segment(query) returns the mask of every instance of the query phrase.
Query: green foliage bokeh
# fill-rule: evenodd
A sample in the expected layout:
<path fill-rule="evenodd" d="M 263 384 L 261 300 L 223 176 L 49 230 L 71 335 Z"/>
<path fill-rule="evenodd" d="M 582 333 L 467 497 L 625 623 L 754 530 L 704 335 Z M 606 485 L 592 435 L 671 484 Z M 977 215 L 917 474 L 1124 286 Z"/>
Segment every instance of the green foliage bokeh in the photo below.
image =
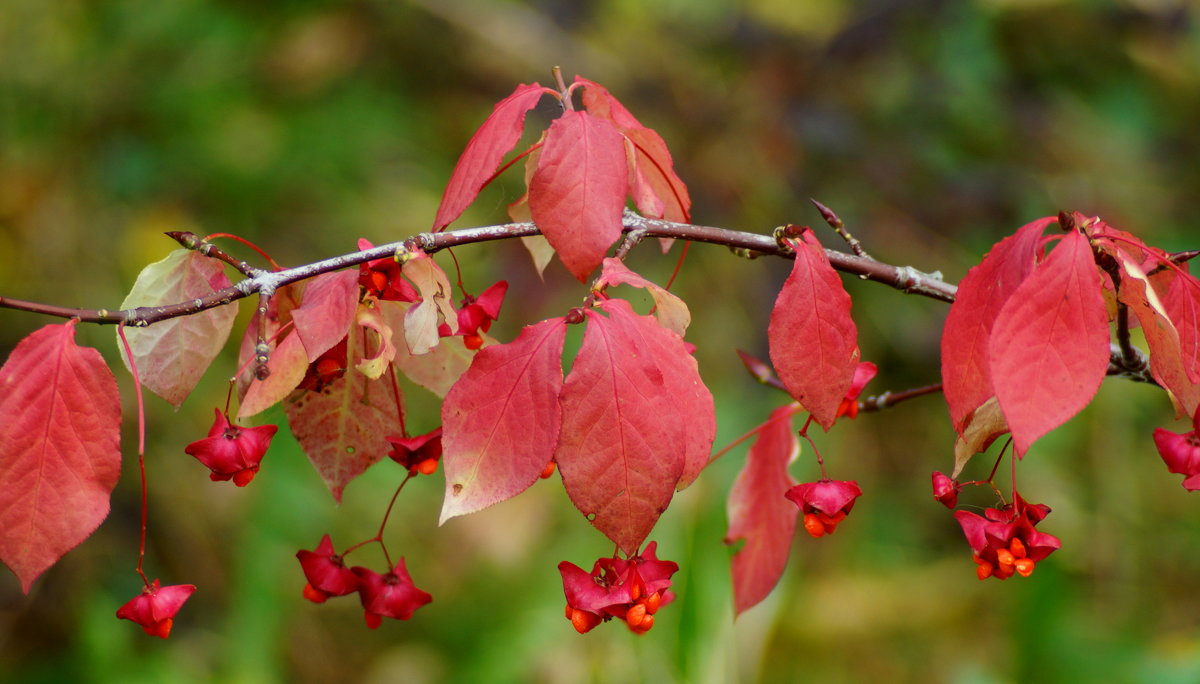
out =
<path fill-rule="evenodd" d="M 352 249 L 358 236 L 382 243 L 428 229 L 452 165 L 476 126 L 518 82 L 547 81 L 553 65 L 598 81 L 665 138 L 696 202 L 695 222 L 763 232 L 785 222 L 820 224 L 808 196 L 832 206 L 876 258 L 960 278 L 996 240 L 1029 220 L 1065 209 L 1095 214 L 1166 249 L 1199 248 L 1190 206 L 1200 188 L 1200 16 L 1184 1 L 1000 0 L 893 2 L 734 0 L 442 0 L 105 2 L 8 0 L 0 15 L 0 295 L 71 305 L 115 308 L 141 268 L 174 248 L 161 231 L 235 232 L 262 245 L 281 263 L 296 264 Z M 126 406 L 125 469 L 107 522 L 24 595 L 8 573 L 0 578 L 0 677 L 7 681 L 452 682 L 495 681 L 1194 681 L 1200 677 L 1200 506 L 1165 471 L 1149 438 L 1153 426 L 1172 426 L 1169 402 L 1154 388 L 1107 381 L 1094 405 L 1037 445 L 1020 469 L 1022 491 L 1056 511 L 1043 526 L 1064 544 L 1030 579 L 979 583 L 956 523 L 929 495 L 929 473 L 951 467 L 952 432 L 939 397 L 920 399 L 817 436 L 834 477 L 859 480 L 866 494 L 836 535 L 816 542 L 801 534 L 782 584 L 766 602 L 733 623 L 723 501 L 745 451 L 734 450 L 679 496 L 656 530 L 661 557 L 679 561 L 678 599 L 644 638 L 609 624 L 582 638 L 563 620 L 558 561 L 587 565 L 612 547 L 574 511 L 554 479 L 509 502 L 437 529 L 441 475 L 410 482 L 388 531 L 389 545 L 436 600 L 410 620 L 367 631 L 354 598 L 315 607 L 300 598 L 303 579 L 293 555 L 330 531 L 339 547 L 372 535 L 400 471 L 387 461 L 350 486 L 338 508 L 284 430 L 250 488 L 213 484 L 181 449 L 204 434 L 236 363 L 226 355 L 177 415 L 155 398 L 149 401 L 150 572 L 167 582 L 199 585 L 166 643 L 112 617 L 136 591 L 137 491 L 131 382 L 117 367 Z M 717 400 L 720 446 L 756 424 L 783 398 L 745 376 L 733 349 L 765 355 L 765 321 L 788 264 L 740 259 L 719 248 L 695 246 L 675 290 L 692 306 L 697 357 Z M 882 366 L 867 394 L 935 383 L 942 304 L 849 280 L 865 358 Z M 543 284 L 517 244 L 459 249 L 467 285 L 476 293 L 501 276 L 513 283 L 496 336 L 575 305 L 584 291 L 553 264 Z M 514 171 L 486 191 L 456 226 L 499 223 L 522 183 Z M 43 320 L 0 309 L 0 350 L 6 352 Z M 664 283 L 676 261 L 646 246 L 631 259 L 634 269 Z M 412 387 L 408 406 L 415 428 L 431 429 L 439 420 L 431 397 Z M 79 338 L 118 363 L 111 329 L 82 325 Z M 807 452 L 792 470 L 802 480 L 817 475 Z M 382 566 L 369 547 L 351 562 Z M 978 458 L 967 474 L 982 477 L 989 466 Z M 982 491 L 963 500 L 987 506 Z"/>

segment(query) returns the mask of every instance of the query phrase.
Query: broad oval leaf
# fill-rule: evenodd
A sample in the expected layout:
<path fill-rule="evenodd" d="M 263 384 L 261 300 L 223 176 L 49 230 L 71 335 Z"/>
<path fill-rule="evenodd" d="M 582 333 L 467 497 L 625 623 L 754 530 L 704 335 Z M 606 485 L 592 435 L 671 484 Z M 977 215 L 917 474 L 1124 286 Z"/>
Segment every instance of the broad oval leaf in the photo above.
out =
<path fill-rule="evenodd" d="M 805 232 L 801 240 L 794 241 L 795 263 L 775 302 L 768 328 L 769 354 L 778 376 L 790 393 L 826 431 L 836 420 L 837 410 L 851 385 L 860 355 L 856 327 L 850 315 L 851 301 L 837 273 L 830 264 L 820 244 L 809 230 Z"/>
<path fill-rule="evenodd" d="M 670 404 L 680 398 L 670 374 L 675 370 L 662 362 L 664 356 L 688 355 L 682 340 L 649 317 L 636 316 L 624 300 L 608 300 L 602 305 L 610 317 L 589 309 L 582 345 L 561 393 L 562 427 L 555 455 L 566 490 L 575 505 L 592 523 L 627 554 L 634 555 L 670 501 L 687 466 L 689 447 L 685 437 L 691 418 L 684 403 Z"/>
<path fill-rule="evenodd" d="M 178 408 L 194 388 L 228 338 L 237 313 L 237 307 L 225 305 L 196 314 L 165 320 L 146 327 L 126 327 L 125 334 L 144 386 Z M 230 286 L 220 261 L 191 250 L 178 249 L 162 260 L 144 268 L 122 304 L 122 309 L 159 306 L 192 300 Z M 120 353 L 128 369 L 125 347 L 117 341 Z"/>
<path fill-rule="evenodd" d="M 1014 292 L 996 317 L 988 345 L 989 369 L 998 402 L 1012 433 L 1016 453 L 1023 455 L 1036 440 L 1077 413 L 1090 402 L 1104 378 L 1110 355 L 1108 319 L 1099 276 L 1087 237 L 1071 230 Z"/>
<path fill-rule="evenodd" d="M 1188 273 L 1180 272 L 1173 278 L 1163 298 L 1163 303 L 1169 316 L 1179 333 L 1181 361 L 1190 380 L 1194 383 L 1200 383 L 1200 280 Z"/>
<path fill-rule="evenodd" d="M 1042 234 L 1048 225 L 1056 222 L 1056 217 L 1046 217 L 1025 225 L 996 244 L 976 267 L 971 268 L 961 282 L 944 324 L 941 346 L 943 390 L 955 431 L 964 436 L 971 413 L 994 395 L 987 354 L 989 338 L 997 315 L 1017 287 L 1033 272 Z"/>
<path fill-rule="evenodd" d="M 448 392 L 442 408 L 443 430 L 443 459 L 446 476 L 446 493 L 439 522 L 482 509 L 519 494 L 533 484 L 553 458 L 560 425 L 559 394 L 563 384 L 561 357 L 567 324 L 560 316 L 526 327 L 511 343 L 489 346 L 479 351 L 465 374 Z"/>
<path fill-rule="evenodd" d="M 785 569 L 791 549 L 799 508 L 785 497 L 785 493 L 797 483 L 788 472 L 788 465 L 798 457 L 800 446 L 791 418 L 796 410 L 795 404 L 777 408 L 759 429 L 754 443 L 748 451 L 746 463 L 734 482 L 727 504 L 729 527 L 724 543 L 731 544 L 743 539 L 746 543 L 732 558 L 732 569 L 735 611 L 739 614 L 758 604 L 771 592 Z"/>
<path fill-rule="evenodd" d="M 285 411 L 294 436 L 336 500 L 340 502 L 346 485 L 387 454 L 390 446 L 385 437 L 402 434 L 401 406 L 387 377 L 373 381 L 358 371 L 349 371 L 319 391 L 305 390 L 285 404 Z M 350 357 L 355 363 L 363 357 L 362 334 L 353 334 Z"/>
<path fill-rule="evenodd" d="M 520 138 L 527 112 L 533 108 L 547 90 L 536 83 L 518 85 L 513 93 L 495 105 L 493 111 L 472 137 L 456 165 L 449 181 L 434 221 L 433 230 L 439 231 L 458 218 L 500 166 L 502 159 L 516 144 Z"/>
<path fill-rule="evenodd" d="M 98 351 L 74 344 L 74 322 L 45 326 L 21 340 L 0 371 L 0 559 L 17 575 L 26 594 L 36 578 L 68 551 L 86 539 L 108 515 L 110 495 L 118 480 L 120 468 L 120 399 L 116 381 Z"/>
<path fill-rule="evenodd" d="M 569 111 L 551 123 L 537 169 L 530 181 L 528 202 L 532 218 L 570 272 L 581 282 L 600 264 L 607 250 L 621 234 L 621 217 L 625 202 L 627 182 L 627 171 L 623 138 L 611 124 L 581 111 Z"/>

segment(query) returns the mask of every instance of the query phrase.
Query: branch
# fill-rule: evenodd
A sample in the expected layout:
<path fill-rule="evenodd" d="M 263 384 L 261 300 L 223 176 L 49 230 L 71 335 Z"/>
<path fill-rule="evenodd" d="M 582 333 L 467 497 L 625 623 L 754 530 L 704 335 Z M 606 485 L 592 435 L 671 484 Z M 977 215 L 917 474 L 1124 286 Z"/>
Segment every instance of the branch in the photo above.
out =
<path fill-rule="evenodd" d="M 404 240 L 342 255 L 293 268 L 270 272 L 254 269 L 223 254 L 223 260 L 249 276 L 236 284 L 190 301 L 159 307 L 141 307 L 125 310 L 73 308 L 0 297 L 0 307 L 101 324 L 123 323 L 130 326 L 144 327 L 163 320 L 194 314 L 256 294 L 271 296 L 280 287 L 325 273 L 392 256 L 401 250 L 420 249 L 428 253 L 468 244 L 536 235 L 540 232 L 532 222 L 519 222 L 433 233 L 421 233 Z M 769 255 L 791 257 L 768 235 L 646 218 L 628 210 L 624 215 L 623 231 L 642 237 L 662 237 L 721 245 L 756 256 Z M 944 281 L 936 274 L 928 274 L 908 266 L 897 266 L 832 250 L 825 251 L 836 270 L 885 284 L 907 293 L 916 294 L 947 302 L 953 301 L 957 287 Z M 203 250 L 208 244 L 188 232 L 170 235 L 186 247 Z M 218 256 L 210 246 L 206 252 Z"/>

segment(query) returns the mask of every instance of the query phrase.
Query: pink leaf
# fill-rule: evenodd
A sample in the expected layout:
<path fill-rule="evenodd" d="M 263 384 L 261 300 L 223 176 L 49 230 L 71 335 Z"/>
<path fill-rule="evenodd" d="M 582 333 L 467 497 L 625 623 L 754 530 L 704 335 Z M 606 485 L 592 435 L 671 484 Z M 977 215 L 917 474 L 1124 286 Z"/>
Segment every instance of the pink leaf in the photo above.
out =
<path fill-rule="evenodd" d="M 581 348 L 561 393 L 562 428 L 555 456 L 567 491 L 575 506 L 601 531 L 629 555 L 634 555 L 668 504 L 688 464 L 690 445 L 686 435 L 693 418 L 687 411 L 693 400 L 680 397 L 678 380 L 669 376 L 680 369 L 664 362 L 664 358 L 688 356 L 681 340 L 649 318 L 635 315 L 624 300 L 607 300 L 601 305 L 610 317 L 589 309 Z"/>
<path fill-rule="evenodd" d="M 248 389 L 240 404 L 237 416 L 242 419 L 255 415 L 283 400 L 299 385 L 304 378 L 309 366 L 309 362 L 303 345 L 298 335 L 290 334 L 271 351 L 268 361 L 269 375 L 265 380 L 254 379 L 250 384 Z"/>
<path fill-rule="evenodd" d="M 626 138 L 633 153 L 630 157 L 632 171 L 629 181 L 629 194 L 644 215 L 684 223 L 689 222 L 691 201 L 686 186 L 674 171 L 672 158 L 665 142 L 657 132 L 642 125 L 608 90 L 593 82 L 577 77 L 575 82 L 584 84 L 583 104 L 593 116 L 609 119 Z"/>
<path fill-rule="evenodd" d="M 621 235 L 621 217 L 625 200 L 627 176 L 623 138 L 610 123 L 579 111 L 567 112 L 551 124 L 543 147 L 539 165 L 530 182 L 529 191 L 529 207 L 533 219 L 571 273 L 581 282 L 600 264 L 608 248 Z"/>
<path fill-rule="evenodd" d="M 339 503 L 346 485 L 387 454 L 391 446 L 385 437 L 402 433 L 397 402 L 389 379 L 371 380 L 358 371 L 347 371 L 343 376 L 334 380 L 318 391 L 305 390 L 298 398 L 285 404 L 285 411 L 294 436 Z M 348 365 L 363 358 L 363 334 L 352 334 Z"/>
<path fill-rule="evenodd" d="M 676 488 L 681 491 L 692 483 L 708 463 L 716 430 L 715 411 L 713 397 L 700 378 L 696 361 L 679 335 L 665 326 L 660 318 L 636 315 L 627 301 L 620 299 L 602 301 L 601 306 L 614 322 L 621 325 L 631 345 L 655 364 L 661 372 L 664 382 L 662 390 L 656 398 L 660 402 L 659 418 L 678 431 L 675 442 L 684 452 L 684 468 Z M 641 278 L 630 272 L 636 278 Z"/>
<path fill-rule="evenodd" d="M 563 384 L 561 357 L 567 326 L 562 318 L 553 318 L 524 328 L 519 336 L 511 343 L 489 346 L 479 351 L 469 369 L 447 394 L 442 408 L 443 430 L 442 443 L 446 477 L 446 492 L 440 522 L 484 508 L 517 495 L 534 483 L 553 457 L 560 426 L 559 394 Z"/>
<path fill-rule="evenodd" d="M 120 472 L 120 399 L 116 382 L 97 350 L 77 346 L 74 342 L 74 322 L 45 326 L 21 340 L 0 371 L 0 558 L 18 577 L 26 594 L 36 578 L 68 551 L 86 539 L 108 515 L 110 496 Z"/>
<path fill-rule="evenodd" d="M 357 270 L 344 270 L 320 275 L 311 280 L 304 289 L 302 304 L 291 313 L 295 326 L 295 331 L 303 342 L 308 361 L 313 362 L 345 337 L 354 321 L 358 305 L 359 291 L 359 274 Z"/>
<path fill-rule="evenodd" d="M 733 556 L 732 566 L 735 612 L 739 614 L 758 604 L 771 592 L 785 569 L 789 556 L 799 508 L 785 497 L 785 493 L 798 483 L 788 474 L 788 466 L 799 454 L 798 437 L 792 426 L 791 417 L 795 411 L 794 404 L 775 409 L 758 431 L 758 436 L 748 452 L 746 464 L 738 476 L 729 495 L 727 507 L 729 526 L 725 541 L 728 545 L 744 539 L 746 544 Z"/>
<path fill-rule="evenodd" d="M 988 343 L 996 316 L 1010 296 L 1034 268 L 1042 234 L 1046 227 L 1056 222 L 1056 217 L 1046 217 L 1025 225 L 1014 234 L 998 242 L 977 266 L 973 267 L 961 281 L 955 301 L 951 306 L 945 322 L 941 345 L 943 389 L 955 430 L 961 435 L 965 433 L 967 419 L 973 411 L 994 395 L 987 356 Z"/>
<path fill-rule="evenodd" d="M 1108 320 L 1100 280 L 1087 237 L 1071 230 L 1014 292 L 996 317 L 989 343 L 990 374 L 1000 406 L 1011 430 L 1017 454 L 1023 454 L 1039 438 L 1067 420 L 1091 401 L 1105 375 L 1110 354 Z"/>
<path fill-rule="evenodd" d="M 1200 280 L 1187 273 L 1176 273 L 1163 299 L 1163 303 L 1170 318 L 1179 333 L 1180 351 L 1181 361 L 1188 376 L 1193 383 L 1200 383 Z"/>
<path fill-rule="evenodd" d="M 856 327 L 850 315 L 851 301 L 820 245 L 810 231 L 805 231 L 802 240 L 792 241 L 796 254 L 795 263 L 775 302 L 769 323 L 768 336 L 770 356 L 779 378 L 792 396 L 827 430 L 835 422 L 838 408 L 850 388 L 859 358 Z"/>
<path fill-rule="evenodd" d="M 196 385 L 228 338 L 237 314 L 237 306 L 220 306 L 195 315 L 184 316 L 160 322 L 148 327 L 126 327 L 125 332 L 143 383 L 150 390 L 178 408 Z M 178 249 L 162 260 L 144 268 L 122 304 L 122 309 L 159 306 L 192 300 L 231 285 L 224 273 L 222 262 L 185 249 Z M 121 356 L 125 359 L 125 345 L 119 345 Z"/>
<path fill-rule="evenodd" d="M 499 167 L 503 158 L 516 144 L 520 138 L 527 112 L 534 107 L 547 90 L 538 84 L 520 84 L 512 94 L 495 105 L 492 113 L 472 137 L 459 160 L 451 176 L 434 221 L 433 230 L 438 231 L 457 219 Z"/>
<path fill-rule="evenodd" d="M 629 269 L 617 258 L 606 258 L 603 262 L 602 274 L 593 287 L 598 290 L 605 286 L 623 284 L 646 289 L 655 302 L 655 314 L 662 326 L 683 337 L 690 322 L 690 312 L 683 300 L 661 287 Z"/>
<path fill-rule="evenodd" d="M 1188 374 L 1181 345 L 1182 331 L 1177 328 L 1173 316 L 1168 313 L 1168 306 L 1151 284 L 1152 278 L 1143 271 L 1138 259 L 1124 250 L 1109 247 L 1105 250 L 1116 259 L 1122 270 L 1121 285 L 1118 291 L 1118 299 L 1126 305 L 1140 325 L 1150 350 L 1150 370 L 1157 382 L 1166 389 L 1176 406 L 1178 416 L 1193 415 L 1200 403 L 1200 387 Z M 1183 323 L 1187 325 L 1186 308 L 1177 314 Z M 1164 294 L 1169 294 L 1174 286 L 1173 282 Z"/>

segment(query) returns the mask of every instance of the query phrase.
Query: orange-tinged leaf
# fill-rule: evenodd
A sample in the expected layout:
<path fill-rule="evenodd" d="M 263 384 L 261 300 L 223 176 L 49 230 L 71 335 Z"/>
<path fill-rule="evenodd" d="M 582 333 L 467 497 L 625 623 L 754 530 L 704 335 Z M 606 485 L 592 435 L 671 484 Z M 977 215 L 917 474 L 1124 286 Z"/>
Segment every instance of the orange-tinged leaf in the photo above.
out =
<path fill-rule="evenodd" d="M 495 105 L 492 113 L 472 137 L 456 165 L 446 189 L 434 221 L 433 229 L 437 232 L 458 218 L 500 166 L 504 156 L 514 147 L 520 138 L 527 112 L 533 108 L 547 90 L 536 83 L 518 85 L 511 95 Z"/>
<path fill-rule="evenodd" d="M 296 332 L 302 341 L 309 363 L 313 362 L 345 337 L 355 320 L 359 295 L 358 270 L 344 270 L 320 275 L 308 282 L 304 289 L 302 304 L 291 312 Z"/>
<path fill-rule="evenodd" d="M 581 111 L 569 111 L 552 123 L 541 151 L 540 163 L 529 184 L 529 207 L 533 219 L 571 273 L 581 282 L 600 264 L 607 250 L 620 235 L 622 227 L 621 217 L 625 202 L 627 175 L 623 138 L 611 124 Z"/>
<path fill-rule="evenodd" d="M 393 330 L 384 320 L 378 308 L 360 306 L 355 320 L 367 337 L 367 346 L 361 359 L 355 366 L 356 370 L 373 380 L 381 377 L 393 361 L 397 351 L 392 342 Z"/>
<path fill-rule="evenodd" d="M 851 385 L 860 355 L 855 324 L 850 315 L 851 300 L 819 243 L 810 231 L 805 231 L 801 240 L 793 241 L 796 255 L 794 266 L 775 301 L 768 329 L 769 353 L 777 375 L 792 396 L 827 430 L 835 423 L 838 408 Z"/>
<path fill-rule="evenodd" d="M 391 382 L 386 376 L 378 380 L 372 380 L 358 372 L 347 372 L 317 392 L 305 390 L 285 404 L 285 412 L 294 435 L 336 500 L 340 502 L 345 486 L 388 453 L 390 446 L 385 437 L 402 433 L 400 415 Z M 363 334 L 356 332 L 351 338 L 349 359 L 356 361 L 363 356 Z"/>
<path fill-rule="evenodd" d="M 197 314 L 169 319 L 144 328 L 126 327 L 125 333 L 143 383 L 150 390 L 178 408 L 194 388 L 228 338 L 237 313 L 237 306 L 219 306 Z M 144 268 L 122 304 L 122 309 L 159 306 L 192 300 L 230 286 L 221 262 L 191 250 L 178 249 L 162 260 Z M 119 343 L 120 354 L 128 367 L 124 345 Z"/>
<path fill-rule="evenodd" d="M 690 408 L 699 400 L 699 394 L 680 393 L 679 360 L 689 356 L 682 340 L 649 317 L 637 316 L 624 300 L 608 300 L 600 304 L 607 317 L 594 310 L 586 311 L 587 323 L 581 348 L 561 393 L 562 426 L 555 456 L 568 496 L 593 525 L 629 555 L 635 554 L 662 512 L 666 509 L 696 447 L 687 431 L 707 421 Z M 694 379 L 685 377 L 681 381 L 691 384 Z"/>
<path fill-rule="evenodd" d="M 469 369 L 447 394 L 442 409 L 443 430 L 442 443 L 446 480 L 446 493 L 439 522 L 479 510 L 519 494 L 535 482 L 553 456 L 560 425 L 559 393 L 563 384 L 561 354 L 566 332 L 566 322 L 560 317 L 525 327 L 513 342 L 486 347 L 477 353 Z"/>
<path fill-rule="evenodd" d="M 1016 452 L 1022 456 L 1037 439 L 1066 421 L 1090 402 L 1105 376 L 1110 354 L 1108 319 L 1097 269 L 1087 238 L 1072 230 L 1016 289 L 996 317 L 989 342 L 990 375 L 1000 407 L 1011 430 Z"/>
<path fill-rule="evenodd" d="M 788 465 L 798 457 L 800 446 L 791 418 L 796 410 L 794 405 L 787 405 L 773 411 L 768 421 L 760 427 L 754 443 L 749 450 L 745 465 L 737 477 L 730 492 L 727 505 L 729 527 L 724 543 L 732 544 L 745 539 L 745 544 L 732 558 L 732 569 L 735 611 L 738 615 L 761 602 L 776 585 L 786 566 L 790 552 L 799 508 L 785 497 L 785 492 L 798 483 L 788 474 Z"/>
<path fill-rule="evenodd" d="M 110 496 L 120 472 L 120 399 L 115 379 L 96 350 L 74 344 L 74 322 L 44 327 L 22 339 L 0 370 L 0 558 L 20 580 L 23 592 L 28 593 L 35 579 L 67 552 L 87 538 L 108 515 Z"/>
<path fill-rule="evenodd" d="M 959 285 L 956 298 L 947 315 L 941 343 L 943 390 L 955 430 L 962 436 L 966 429 L 965 422 L 973 411 L 994 395 L 987 354 L 989 340 L 996 317 L 1014 291 L 1034 269 L 1042 234 L 1048 225 L 1056 222 L 1056 217 L 1046 217 L 1025 225 L 996 244 L 978 265 L 970 269 Z"/>

